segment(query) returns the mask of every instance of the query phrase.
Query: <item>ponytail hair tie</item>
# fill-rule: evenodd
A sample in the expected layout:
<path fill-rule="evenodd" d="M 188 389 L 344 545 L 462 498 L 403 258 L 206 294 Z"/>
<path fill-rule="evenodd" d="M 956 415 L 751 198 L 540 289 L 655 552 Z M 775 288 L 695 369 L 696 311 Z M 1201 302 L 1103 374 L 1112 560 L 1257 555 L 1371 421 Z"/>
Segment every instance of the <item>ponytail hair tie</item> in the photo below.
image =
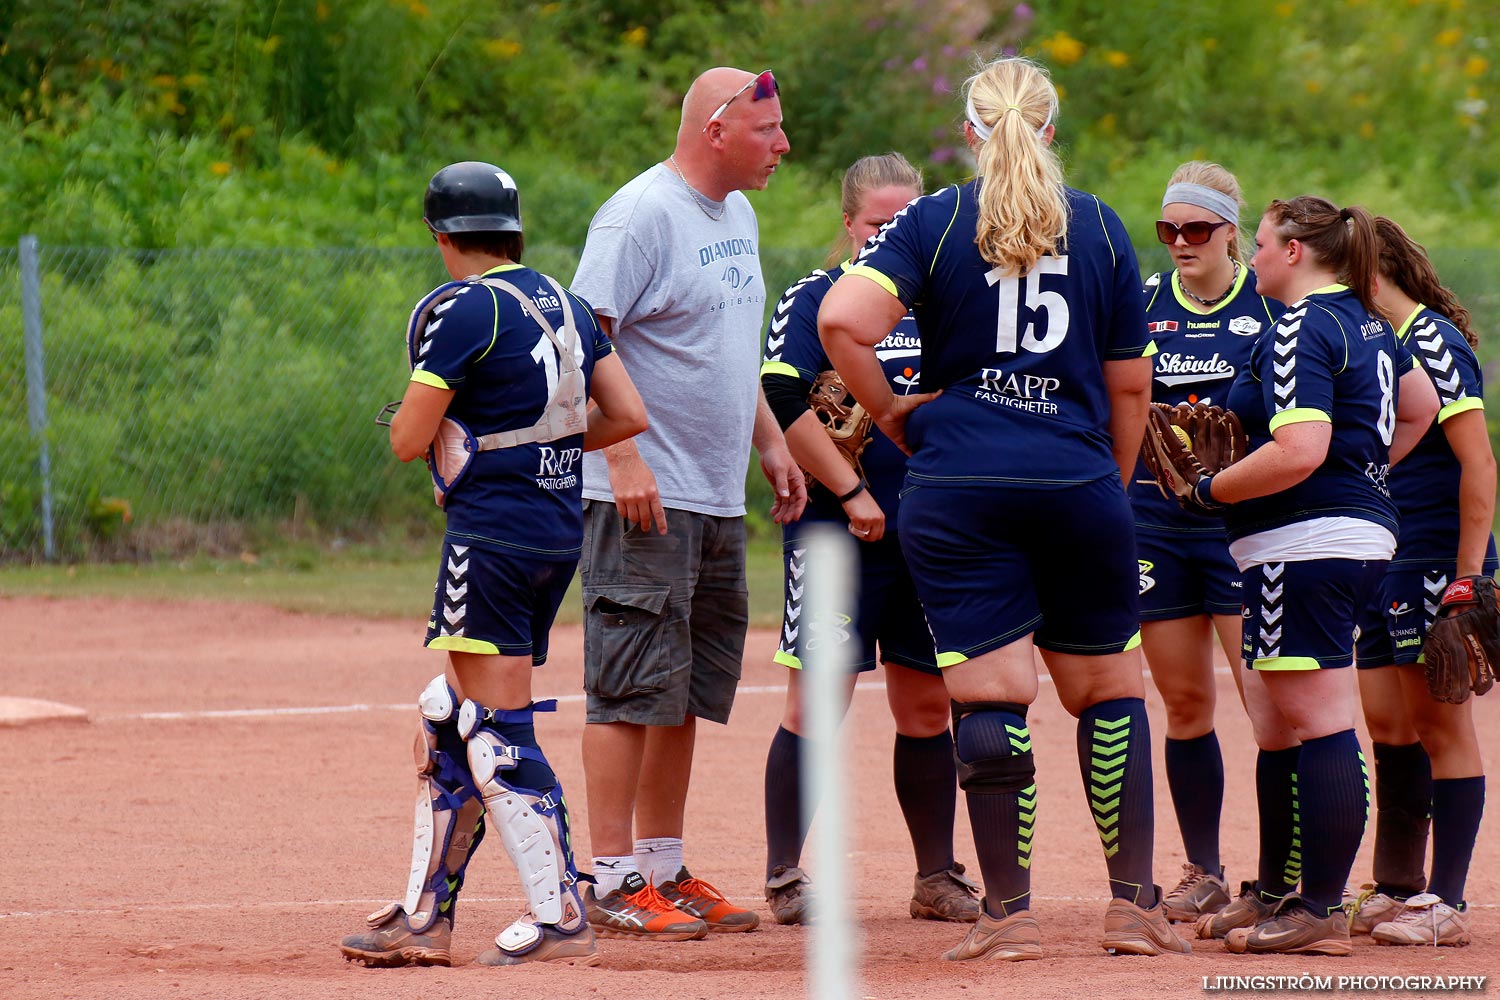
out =
<path fill-rule="evenodd" d="M 1341 208 L 1339 212 L 1339 216 L 1342 221 L 1350 221 L 1352 217 L 1350 210 L 1347 208 Z"/>

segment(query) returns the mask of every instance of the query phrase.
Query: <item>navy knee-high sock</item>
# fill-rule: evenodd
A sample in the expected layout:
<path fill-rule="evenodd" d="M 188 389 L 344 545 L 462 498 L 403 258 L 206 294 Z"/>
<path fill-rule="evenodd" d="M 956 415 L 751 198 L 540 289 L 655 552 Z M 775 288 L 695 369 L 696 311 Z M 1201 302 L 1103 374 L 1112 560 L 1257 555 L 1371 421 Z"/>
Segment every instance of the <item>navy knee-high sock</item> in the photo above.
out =
<path fill-rule="evenodd" d="M 1224 772 L 1222 754 L 1216 732 L 1212 730 L 1200 737 L 1184 740 L 1168 738 L 1165 742 L 1165 765 L 1172 798 L 1188 861 L 1216 875 L 1220 872 L 1220 826 L 1224 789 Z"/>
<path fill-rule="evenodd" d="M 1257 758 L 1256 779 L 1259 822 L 1258 888 L 1265 902 L 1274 902 L 1295 889 L 1302 875 L 1301 833 L 1298 814 L 1297 765 L 1301 750 L 1300 745 L 1278 750 L 1260 750 Z"/>
<path fill-rule="evenodd" d="M 896 734 L 893 753 L 894 787 L 912 842 L 919 874 L 925 876 L 954 867 L 953 838 L 957 791 L 953 738 L 947 730 L 926 739 Z"/>
<path fill-rule="evenodd" d="M 805 741 L 802 737 L 782 727 L 778 727 L 771 744 L 766 763 L 764 799 L 767 842 L 767 879 L 777 866 L 798 867 L 811 817 L 803 818 L 801 802 L 801 758 Z"/>
<path fill-rule="evenodd" d="M 1154 819 L 1153 786 L 1149 724 L 1143 699 L 1129 698 L 1102 702 L 1086 709 L 1078 718 L 1077 749 L 1086 794 L 1106 858 L 1112 895 L 1140 906 L 1152 906 L 1157 902 L 1153 882 Z"/>
<path fill-rule="evenodd" d="M 1316 914 L 1328 914 L 1341 905 L 1343 892 L 1359 847 L 1368 816 L 1369 785 L 1366 764 L 1353 728 L 1303 742 L 1297 765 L 1298 801 L 1303 839 L 1303 898 Z"/>
<path fill-rule="evenodd" d="M 1036 787 L 1033 779 L 1027 786 L 1012 791 L 986 786 L 979 780 L 965 780 L 965 792 L 985 894 L 985 908 L 991 916 L 1001 917 L 1029 908 L 1031 851 L 1036 810 Z M 989 765 L 991 769 L 1008 759 L 1024 757 L 1016 770 L 1030 770 L 1031 740 L 1024 716 L 1014 711 L 987 709 L 963 716 L 957 724 L 956 755 L 964 765 Z"/>
<path fill-rule="evenodd" d="M 1427 889 L 1454 907 L 1463 903 L 1466 879 L 1484 807 L 1485 791 L 1485 776 L 1433 781 L 1433 855 L 1432 876 Z"/>
<path fill-rule="evenodd" d="M 1420 743 L 1394 745 L 1376 742 L 1373 746 L 1375 769 L 1375 822 L 1372 872 L 1379 891 L 1400 899 L 1422 892 L 1426 886 L 1425 866 L 1434 787 L 1429 756 Z"/>

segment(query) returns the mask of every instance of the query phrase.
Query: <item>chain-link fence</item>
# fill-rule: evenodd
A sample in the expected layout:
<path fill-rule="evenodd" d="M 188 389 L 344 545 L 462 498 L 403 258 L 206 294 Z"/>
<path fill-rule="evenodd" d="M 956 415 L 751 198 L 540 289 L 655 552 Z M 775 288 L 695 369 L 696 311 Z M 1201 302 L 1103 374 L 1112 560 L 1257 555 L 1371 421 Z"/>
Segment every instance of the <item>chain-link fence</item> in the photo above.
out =
<path fill-rule="evenodd" d="M 373 416 L 405 387 L 404 326 L 412 301 L 446 276 L 433 250 L 284 250 L 210 249 L 138 250 L 38 247 L 0 250 L 0 350 L 11 359 L 12 376 L 0 382 L 0 558 L 134 556 L 236 545 L 248 527 L 289 525 L 365 533 L 435 515 L 421 467 L 396 463 Z M 1476 329 L 1500 337 L 1492 318 L 1500 315 L 1500 252 L 1433 251 L 1440 273 L 1474 314 Z M 763 254 L 768 289 L 782 289 L 821 261 L 818 250 L 766 248 Z M 526 262 L 567 282 L 576 269 L 577 249 L 529 247 Z M 1147 272 L 1169 264 L 1156 246 L 1141 248 Z M 1500 354 L 1486 341 L 1481 355 L 1500 362 Z"/>
<path fill-rule="evenodd" d="M 132 250 L 37 246 L 24 240 L 19 248 L 0 249 L 0 352 L 11 359 L 12 376 L 0 382 L 0 558 L 132 556 L 236 545 L 248 527 L 292 524 L 334 531 L 370 531 L 417 518 L 436 518 L 420 463 L 402 467 L 389 453 L 387 434 L 372 421 L 384 403 L 401 397 L 407 379 L 403 329 L 413 301 L 446 277 L 433 249 L 226 250 L 222 249 Z M 768 288 L 782 289 L 821 260 L 818 250 L 767 250 L 763 254 Z M 574 248 L 531 247 L 526 263 L 570 282 L 579 254 Z"/>

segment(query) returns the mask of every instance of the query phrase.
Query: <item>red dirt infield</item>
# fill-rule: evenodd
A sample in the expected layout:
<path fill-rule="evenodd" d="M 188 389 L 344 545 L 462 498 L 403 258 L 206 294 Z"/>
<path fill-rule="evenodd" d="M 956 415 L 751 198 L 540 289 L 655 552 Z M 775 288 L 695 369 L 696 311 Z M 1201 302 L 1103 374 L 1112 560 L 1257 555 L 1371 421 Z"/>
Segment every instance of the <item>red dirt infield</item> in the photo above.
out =
<path fill-rule="evenodd" d="M 0 598 L 0 696 L 52 699 L 87 709 L 91 720 L 0 728 L 0 752 L 9 763 L 0 777 L 0 871 L 6 890 L 0 906 L 0 998 L 84 998 L 422 998 L 435 997 L 740 998 L 805 995 L 804 929 L 774 926 L 761 898 L 763 865 L 762 784 L 766 749 L 780 717 L 784 673 L 771 662 L 775 632 L 751 632 L 740 696 L 730 726 L 701 726 L 686 842 L 686 863 L 736 901 L 762 912 L 761 931 L 673 945 L 600 940 L 600 968 L 486 969 L 468 963 L 524 905 L 498 842 L 488 842 L 473 864 L 459 909 L 452 969 L 371 970 L 344 962 L 335 942 L 404 890 L 414 789 L 411 754 L 417 693 L 441 667 L 440 655 L 421 649 L 421 622 L 318 618 L 247 605 Z M 1033 906 L 1043 931 L 1043 962 L 951 965 L 938 957 L 964 935 L 961 926 L 915 921 L 906 916 L 914 864 L 889 779 L 892 727 L 878 675 L 865 676 L 850 712 L 849 860 L 862 959 L 855 998 L 1012 995 L 1029 999 L 1202 996 L 1222 976 L 1481 976 L 1500 971 L 1500 852 L 1487 817 L 1468 885 L 1476 945 L 1460 949 L 1389 948 L 1360 938 L 1350 959 L 1229 956 L 1220 942 L 1196 942 L 1192 957 L 1111 958 L 1097 944 L 1107 899 L 1103 859 L 1080 786 L 1073 724 L 1046 682 L 1031 714 L 1040 792 Z M 552 661 L 537 675 L 536 697 L 564 696 L 558 714 L 538 716 L 538 734 L 570 797 L 578 857 L 589 859 L 581 767 L 581 632 L 559 627 L 552 638 Z M 1232 883 L 1253 874 L 1256 828 L 1253 788 L 1254 746 L 1227 672 L 1221 671 L 1218 723 L 1228 778 L 1223 849 Z M 1162 705 L 1147 683 L 1156 751 L 1157 880 L 1171 885 L 1182 858 L 1161 760 Z M 1476 707 L 1484 743 L 1500 737 L 1500 695 Z M 978 871 L 961 800 L 956 855 Z M 1367 832 L 1353 881 L 1367 877 L 1373 832 Z M 1362 992 L 1362 996 L 1432 996 L 1432 991 Z"/>

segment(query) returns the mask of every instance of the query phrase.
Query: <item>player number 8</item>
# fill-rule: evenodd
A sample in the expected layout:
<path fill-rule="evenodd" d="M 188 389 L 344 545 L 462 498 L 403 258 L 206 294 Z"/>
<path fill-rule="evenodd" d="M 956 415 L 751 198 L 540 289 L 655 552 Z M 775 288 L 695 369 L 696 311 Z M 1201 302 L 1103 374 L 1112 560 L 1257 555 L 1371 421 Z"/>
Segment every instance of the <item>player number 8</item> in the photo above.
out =
<path fill-rule="evenodd" d="M 1395 398 L 1395 377 L 1393 360 L 1386 351 L 1379 351 L 1377 362 L 1377 373 L 1381 395 L 1379 416 L 1377 422 L 1377 430 L 1384 444 L 1389 447 L 1393 440 L 1396 419 Z"/>

